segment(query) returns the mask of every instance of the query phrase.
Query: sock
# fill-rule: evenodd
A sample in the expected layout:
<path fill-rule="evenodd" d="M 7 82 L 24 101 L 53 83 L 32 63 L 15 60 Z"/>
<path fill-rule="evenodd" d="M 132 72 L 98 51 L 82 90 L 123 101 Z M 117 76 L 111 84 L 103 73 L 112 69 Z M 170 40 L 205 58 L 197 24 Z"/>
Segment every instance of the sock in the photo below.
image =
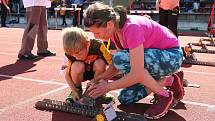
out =
<path fill-rule="evenodd" d="M 162 90 L 157 93 L 157 94 L 165 97 L 169 97 L 169 94 L 167 90 Z"/>
<path fill-rule="evenodd" d="M 172 85 L 174 81 L 174 77 L 172 76 L 166 76 L 165 79 L 164 85 L 167 86 L 172 86 Z"/>

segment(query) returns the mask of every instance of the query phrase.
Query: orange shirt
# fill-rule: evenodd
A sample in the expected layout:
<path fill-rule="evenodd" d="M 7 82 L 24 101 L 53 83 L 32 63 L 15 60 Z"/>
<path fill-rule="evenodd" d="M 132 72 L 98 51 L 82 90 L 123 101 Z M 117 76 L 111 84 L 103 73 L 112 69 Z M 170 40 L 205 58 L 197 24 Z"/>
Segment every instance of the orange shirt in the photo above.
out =
<path fill-rule="evenodd" d="M 9 2 L 9 0 L 0 0 L 0 3 L 4 3 L 8 4 Z"/>
<path fill-rule="evenodd" d="M 171 10 L 176 7 L 179 6 L 179 1 L 181 0 L 157 0 L 156 5 L 156 6 L 161 8 L 165 10 Z"/>

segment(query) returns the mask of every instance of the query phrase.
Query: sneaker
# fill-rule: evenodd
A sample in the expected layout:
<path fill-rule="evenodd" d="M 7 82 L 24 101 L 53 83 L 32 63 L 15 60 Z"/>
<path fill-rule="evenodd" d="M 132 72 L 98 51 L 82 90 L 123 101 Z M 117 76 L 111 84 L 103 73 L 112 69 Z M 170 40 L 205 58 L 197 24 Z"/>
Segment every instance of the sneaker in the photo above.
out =
<path fill-rule="evenodd" d="M 26 54 L 22 55 L 18 55 L 18 58 L 21 60 L 34 60 L 38 58 L 38 56 L 31 54 Z"/>
<path fill-rule="evenodd" d="M 180 100 L 183 99 L 185 93 L 183 85 L 183 71 L 180 71 L 180 72 L 173 74 L 174 78 L 174 80 L 172 86 L 166 88 L 173 92 L 174 102 L 173 107 L 175 107 Z"/>
<path fill-rule="evenodd" d="M 173 100 L 173 94 L 170 90 L 169 93 L 169 97 L 166 97 L 159 95 L 156 94 L 156 102 L 149 107 L 144 114 L 145 117 L 149 119 L 157 119 L 163 117 L 166 113 L 167 115 L 167 113 L 171 107 Z"/>
<path fill-rule="evenodd" d="M 50 56 L 56 56 L 56 53 L 53 53 L 48 50 L 46 52 L 38 53 L 37 54 L 37 55 L 45 57 Z"/>
<path fill-rule="evenodd" d="M 68 103 L 73 103 L 74 101 L 72 97 L 72 92 L 69 92 L 71 93 L 67 96 L 66 101 Z M 76 91 L 80 94 L 78 95 L 81 96 L 83 91 L 82 92 L 82 87 L 80 86 L 81 87 L 76 87 Z"/>

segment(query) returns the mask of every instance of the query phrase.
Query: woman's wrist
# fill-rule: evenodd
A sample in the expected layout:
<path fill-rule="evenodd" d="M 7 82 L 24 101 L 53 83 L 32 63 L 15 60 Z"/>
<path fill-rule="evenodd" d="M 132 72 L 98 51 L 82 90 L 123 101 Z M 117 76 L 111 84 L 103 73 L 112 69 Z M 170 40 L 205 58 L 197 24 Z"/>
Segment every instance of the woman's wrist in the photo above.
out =
<path fill-rule="evenodd" d="M 112 90 L 111 86 L 112 84 L 111 83 L 113 82 L 108 82 L 107 85 L 107 92 L 111 91 Z"/>

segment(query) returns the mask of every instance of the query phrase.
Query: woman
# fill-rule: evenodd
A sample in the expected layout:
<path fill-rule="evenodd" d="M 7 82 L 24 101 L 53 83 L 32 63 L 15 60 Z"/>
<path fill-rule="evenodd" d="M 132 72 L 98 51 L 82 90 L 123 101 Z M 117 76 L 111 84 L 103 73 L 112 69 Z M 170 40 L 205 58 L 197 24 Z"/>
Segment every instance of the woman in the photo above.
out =
<path fill-rule="evenodd" d="M 117 69 L 125 73 L 125 76 L 113 82 L 100 81 L 100 83 L 92 85 L 88 88 L 90 97 L 95 98 L 104 94 L 112 90 L 124 88 L 120 93 L 118 98 L 121 103 L 126 104 L 134 103 L 147 96 L 151 91 L 155 93 L 157 101 L 147 110 L 144 114 L 147 118 L 154 119 L 160 118 L 166 114 L 171 106 L 173 99 L 173 93 L 177 93 L 180 92 L 180 96 L 177 97 L 179 101 L 183 96 L 183 88 L 180 80 L 177 75 L 169 76 L 164 79 L 158 83 L 155 79 L 158 80 L 162 77 L 172 74 L 177 71 L 180 67 L 182 63 L 182 52 L 179 46 L 177 38 L 170 30 L 165 27 L 160 25 L 152 20 L 142 16 L 128 15 L 127 17 L 126 10 L 122 7 L 117 7 L 113 9 L 107 5 L 98 2 L 89 6 L 85 12 L 84 17 L 84 23 L 86 27 L 88 27 L 91 32 L 93 32 L 95 37 L 103 40 L 107 40 L 110 38 L 115 44 L 121 50 L 114 54 L 113 59 L 113 65 L 116 69 L 114 71 L 114 68 L 109 69 L 97 79 L 106 79 L 110 75 L 114 75 L 113 72 L 116 72 Z M 163 86 L 170 86 L 171 91 L 173 87 L 178 89 L 174 92 L 170 91 L 164 89 Z M 177 78 L 173 81 L 173 76 Z"/>
<path fill-rule="evenodd" d="M 0 0 L 1 8 L 1 27 L 9 27 L 7 26 L 6 25 L 6 20 L 8 13 L 9 11 L 10 13 L 10 9 L 8 5 L 9 4 L 9 0 Z"/>

